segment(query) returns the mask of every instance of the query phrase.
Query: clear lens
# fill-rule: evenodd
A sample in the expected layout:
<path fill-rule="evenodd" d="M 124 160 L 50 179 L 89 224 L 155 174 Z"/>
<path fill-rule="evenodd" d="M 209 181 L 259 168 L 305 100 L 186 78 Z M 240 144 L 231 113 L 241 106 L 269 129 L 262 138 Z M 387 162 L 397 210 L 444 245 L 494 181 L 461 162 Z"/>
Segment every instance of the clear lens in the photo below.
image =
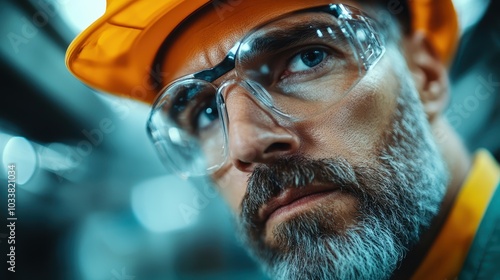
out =
<path fill-rule="evenodd" d="M 242 43 L 236 60 L 236 69 L 240 78 L 260 85 L 258 89 L 267 91 L 272 97 L 273 106 L 278 110 L 297 119 L 309 118 L 312 112 L 319 113 L 341 99 L 362 76 L 363 70 L 362 65 L 359 61 L 350 37 L 347 37 L 340 25 L 342 22 L 330 14 L 313 12 L 297 14 L 269 23 L 247 37 Z"/>
<path fill-rule="evenodd" d="M 330 108 L 350 91 L 373 65 L 378 61 L 385 51 L 382 40 L 373 28 L 374 23 L 357 9 L 340 4 L 336 4 L 301 11 L 285 15 L 254 30 L 232 49 L 224 60 L 213 68 L 201 71 L 183 79 L 174 82 L 162 92 L 152 111 L 148 126 L 154 142 L 166 163 L 184 176 L 192 176 L 209 174 L 222 166 L 227 159 L 227 135 L 226 131 L 228 122 L 224 100 L 230 93 L 239 92 L 234 87 L 243 87 L 253 99 L 257 100 L 263 109 L 270 110 L 293 121 L 299 121 L 323 112 Z M 236 73 L 236 78 L 223 82 L 219 88 L 211 83 L 233 69 Z"/>
<path fill-rule="evenodd" d="M 219 119 L 222 113 L 216 99 L 216 88 L 210 83 L 203 80 L 187 79 L 169 86 L 160 99 L 155 104 L 148 123 L 150 134 L 166 165 L 185 176 L 197 176 L 206 174 L 219 168 L 225 161 L 226 155 L 225 142 L 225 135 L 222 127 L 222 123 Z"/>

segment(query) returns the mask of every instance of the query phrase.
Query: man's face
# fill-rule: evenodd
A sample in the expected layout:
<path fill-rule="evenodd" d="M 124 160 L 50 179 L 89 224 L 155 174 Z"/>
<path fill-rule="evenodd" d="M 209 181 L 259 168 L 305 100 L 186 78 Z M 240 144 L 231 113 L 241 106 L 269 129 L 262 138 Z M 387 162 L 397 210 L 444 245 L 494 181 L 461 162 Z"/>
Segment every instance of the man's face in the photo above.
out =
<path fill-rule="evenodd" d="M 247 94 L 232 94 L 225 100 L 228 116 L 229 162 L 213 175 L 213 180 L 236 214 L 243 241 L 274 278 L 291 279 L 379 279 L 389 277 L 409 248 L 416 243 L 421 232 L 436 213 L 446 185 L 446 171 L 435 145 L 413 81 L 404 58 L 389 40 L 387 53 L 345 97 L 320 114 L 300 121 L 288 121 L 263 110 Z M 168 81 L 215 66 L 222 60 L 230 48 L 253 27 L 285 12 L 330 3 L 330 1 L 288 1 L 239 1 L 232 6 L 208 8 L 183 27 L 168 50 L 164 72 L 169 74 Z M 346 1 L 342 3 L 363 9 L 358 3 Z M 331 81 L 328 87 L 335 88 L 339 81 Z"/>

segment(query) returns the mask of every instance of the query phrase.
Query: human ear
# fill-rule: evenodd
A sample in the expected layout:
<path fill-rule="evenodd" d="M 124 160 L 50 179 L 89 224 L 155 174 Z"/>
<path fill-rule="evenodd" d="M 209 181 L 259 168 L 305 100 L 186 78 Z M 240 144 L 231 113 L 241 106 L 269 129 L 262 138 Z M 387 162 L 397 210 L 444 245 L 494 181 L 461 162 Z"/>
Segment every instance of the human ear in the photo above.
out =
<path fill-rule="evenodd" d="M 411 72 L 422 103 L 428 119 L 431 123 L 443 112 L 446 107 L 449 95 L 449 85 L 446 65 L 442 62 L 437 53 L 429 42 L 424 33 L 418 31 L 405 37 L 404 42 L 407 62 Z"/>

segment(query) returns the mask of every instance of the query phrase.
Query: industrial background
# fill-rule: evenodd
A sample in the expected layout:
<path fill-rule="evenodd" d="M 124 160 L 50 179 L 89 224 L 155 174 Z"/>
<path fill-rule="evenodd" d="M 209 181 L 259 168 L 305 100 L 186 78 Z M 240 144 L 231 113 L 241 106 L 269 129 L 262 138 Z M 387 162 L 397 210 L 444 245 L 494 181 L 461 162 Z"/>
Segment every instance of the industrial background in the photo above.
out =
<path fill-rule="evenodd" d="M 0 160 L 0 239 L 1 279 L 139 280 L 174 279 L 266 279 L 238 245 L 229 212 L 205 180 L 184 181 L 165 171 L 146 136 L 145 124 L 148 109 L 145 105 L 95 92 L 70 75 L 64 64 L 65 50 L 73 38 L 104 11 L 105 0 L 1 0 L 0 5 Z M 456 0 L 462 27 L 462 42 L 451 70 L 452 98 L 446 115 L 471 150 L 487 148 L 500 160 L 500 34 L 499 1 Z M 17 188 L 16 193 L 16 273 L 7 274 L 5 257 L 8 252 L 7 203 L 7 164 L 16 163 Z"/>

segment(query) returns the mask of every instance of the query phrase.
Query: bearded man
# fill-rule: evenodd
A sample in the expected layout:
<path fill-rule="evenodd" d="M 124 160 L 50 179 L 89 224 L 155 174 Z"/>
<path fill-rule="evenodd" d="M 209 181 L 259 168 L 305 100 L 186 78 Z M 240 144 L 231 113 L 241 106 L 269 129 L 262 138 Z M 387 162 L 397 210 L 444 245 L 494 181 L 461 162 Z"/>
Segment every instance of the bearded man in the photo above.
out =
<path fill-rule="evenodd" d="M 499 269 L 492 264 L 498 261 L 500 240 L 500 192 L 495 192 L 500 176 L 499 167 L 485 150 L 471 157 L 443 115 L 448 97 L 447 67 L 456 45 L 458 27 L 451 1 L 346 0 L 341 2 L 317 0 L 243 0 L 239 1 L 177 0 L 146 1 L 109 0 L 106 13 L 74 41 L 68 52 L 67 63 L 73 73 L 94 88 L 151 103 L 152 109 L 147 126 L 152 140 L 167 167 L 184 177 L 209 176 L 236 215 L 241 238 L 252 255 L 273 279 L 441 279 L 499 277 Z"/>

